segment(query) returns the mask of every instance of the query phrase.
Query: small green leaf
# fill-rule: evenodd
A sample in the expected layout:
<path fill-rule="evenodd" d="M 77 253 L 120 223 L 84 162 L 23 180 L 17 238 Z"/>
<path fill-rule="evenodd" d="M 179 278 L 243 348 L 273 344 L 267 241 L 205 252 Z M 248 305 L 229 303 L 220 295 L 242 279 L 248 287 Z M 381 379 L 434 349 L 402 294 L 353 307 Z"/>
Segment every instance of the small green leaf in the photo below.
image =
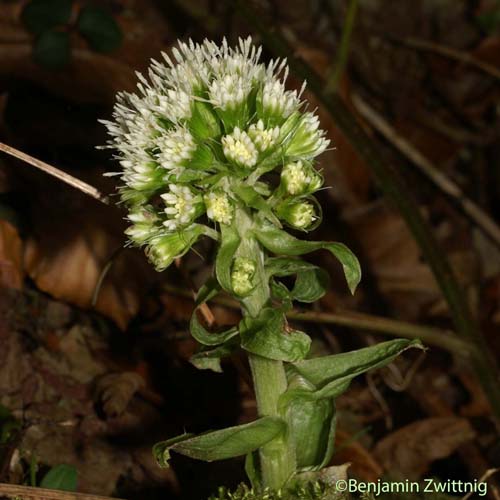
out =
<path fill-rule="evenodd" d="M 222 290 L 218 282 L 214 277 L 210 277 L 199 289 L 196 297 L 195 304 L 197 307 L 203 303 L 208 301 L 216 296 Z"/>
<path fill-rule="evenodd" d="M 266 259 L 265 265 L 266 271 L 269 277 L 275 276 L 280 277 L 284 277 L 299 273 L 299 272 L 318 268 L 315 265 L 301 259 L 282 257 L 272 257 Z"/>
<path fill-rule="evenodd" d="M 174 451 L 188 457 L 209 462 L 217 460 L 222 460 L 247 454 L 259 448 L 287 430 L 285 420 L 275 417 L 264 417 L 251 423 L 210 432 L 199 435 L 185 434 L 163 442 L 157 443 L 153 448 L 153 455 L 161 467 L 168 467 L 168 462 L 170 458 L 170 451 Z"/>
<path fill-rule="evenodd" d="M 320 268 L 319 268 L 298 272 L 295 284 L 291 292 L 291 296 L 293 300 L 297 300 L 306 303 L 312 303 L 324 296 L 329 285 L 329 277 L 327 272 Z"/>
<path fill-rule="evenodd" d="M 229 341 L 213 349 L 208 349 L 206 348 L 193 355 L 190 359 L 190 363 L 199 369 L 204 369 L 211 370 L 217 373 L 222 373 L 221 358 L 230 356 L 238 347 L 238 343 Z"/>
<path fill-rule="evenodd" d="M 51 468 L 44 477 L 40 483 L 40 487 L 43 488 L 67 491 L 76 491 L 78 474 L 76 468 L 71 465 L 61 464 Z"/>
<path fill-rule="evenodd" d="M 78 30 L 87 40 L 93 50 L 100 52 L 109 52 L 114 50 L 120 46 L 123 36 L 120 28 L 113 17 L 104 10 L 99 7 L 88 5 L 81 10 L 77 23 Z"/>
<path fill-rule="evenodd" d="M 291 331 L 287 332 L 284 330 L 285 320 L 283 313 L 278 310 L 269 308 L 264 308 L 258 318 L 245 317 L 240 323 L 241 346 L 246 350 L 253 353 L 267 358 L 284 361 L 296 361 L 305 357 L 309 351 L 311 340 L 305 333 L 297 331 Z"/>
<path fill-rule="evenodd" d="M 215 269 L 218 282 L 224 290 L 232 294 L 231 271 L 233 260 L 240 243 L 240 237 L 236 229 L 232 226 L 221 224 L 221 243 L 216 258 Z"/>
<path fill-rule="evenodd" d="M 22 13 L 21 18 L 29 31 L 37 35 L 45 31 L 61 25 L 67 24 L 70 19 L 72 7 L 72 0 L 33 0 L 27 4 Z"/>
<path fill-rule="evenodd" d="M 209 346 L 214 346 L 222 344 L 238 334 L 238 330 L 235 326 L 229 329 L 221 332 L 210 332 L 204 328 L 198 320 L 197 315 L 195 310 L 191 318 L 190 325 L 190 331 L 192 336 L 200 343 Z"/>
<path fill-rule="evenodd" d="M 291 401 L 296 398 L 301 398 L 305 401 L 315 401 L 327 398 L 336 398 L 348 388 L 353 378 L 370 370 L 379 368 L 388 364 L 404 351 L 413 347 L 423 349 L 420 340 L 395 339 L 355 351 L 301 361 L 294 363 L 294 367 L 304 378 L 315 386 L 316 390 L 306 390 L 302 388 L 292 388 L 288 390 L 281 396 L 279 404 L 283 411 Z"/>
<path fill-rule="evenodd" d="M 296 256 L 322 249 L 330 251 L 341 263 L 351 293 L 353 294 L 361 278 L 361 271 L 359 261 L 351 251 L 342 243 L 306 241 L 297 239 L 286 232 L 275 227 L 269 224 L 266 224 L 254 230 L 255 236 L 264 247 L 275 254 L 282 255 Z"/>
<path fill-rule="evenodd" d="M 419 340 L 395 339 L 361 349 L 334 355 L 320 357 L 312 359 L 300 361 L 294 364 L 299 373 L 316 386 L 321 386 L 333 380 L 341 379 L 352 374 L 354 376 L 361 373 L 384 366 L 392 361 L 405 350 L 414 347 L 422 349 L 424 348 Z"/>
<path fill-rule="evenodd" d="M 52 70 L 59 69 L 68 64 L 70 57 L 70 43 L 68 33 L 57 31 L 46 31 L 39 36 L 34 44 L 33 53 L 34 60 L 40 65 Z"/>

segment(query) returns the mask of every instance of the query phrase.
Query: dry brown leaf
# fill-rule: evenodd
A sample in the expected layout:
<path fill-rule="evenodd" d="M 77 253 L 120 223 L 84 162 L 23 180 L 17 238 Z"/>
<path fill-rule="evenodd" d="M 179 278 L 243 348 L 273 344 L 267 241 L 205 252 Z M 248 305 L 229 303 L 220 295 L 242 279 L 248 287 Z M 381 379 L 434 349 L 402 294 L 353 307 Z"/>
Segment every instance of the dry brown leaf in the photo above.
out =
<path fill-rule="evenodd" d="M 103 376 L 97 383 L 96 392 L 102 404 L 105 414 L 110 417 L 115 417 L 123 414 L 132 398 L 139 389 L 144 386 L 145 382 L 140 374 L 133 372 L 124 372 L 120 373 L 114 373 Z"/>
<path fill-rule="evenodd" d="M 455 417 L 435 417 L 415 422 L 400 429 L 382 439 L 376 446 L 374 450 L 374 455 L 391 477 L 412 480 L 417 480 L 428 470 L 433 461 L 447 457 L 453 453 L 461 446 L 475 437 L 475 432 L 467 419 Z"/>
<path fill-rule="evenodd" d="M 24 275 L 22 259 L 22 243 L 17 230 L 12 224 L 4 220 L 0 220 L 0 287 L 5 287 L 21 289 Z"/>
<path fill-rule="evenodd" d="M 66 301 L 83 308 L 90 308 L 97 284 L 103 270 L 113 256 L 112 265 L 100 288 L 96 305 L 96 310 L 111 318 L 123 329 L 138 312 L 141 298 L 158 274 L 154 272 L 141 253 L 133 249 L 126 249 L 116 253 L 124 244 L 123 228 L 124 224 L 118 211 L 110 207 L 103 206 L 73 191 L 65 193 L 63 188 L 59 190 L 64 194 L 54 193 L 52 197 L 42 197 L 33 205 L 37 208 L 33 213 L 33 233 L 26 242 L 24 257 L 26 271 L 40 289 L 60 300 Z M 64 211 L 60 210 L 61 205 L 65 207 Z"/>
<path fill-rule="evenodd" d="M 380 291 L 386 295 L 394 306 L 405 313 L 405 317 L 417 317 L 422 307 L 432 303 L 440 298 L 440 292 L 430 268 L 422 261 L 420 250 L 405 222 L 400 215 L 391 210 L 381 203 L 376 203 L 351 213 L 346 217 L 359 241 L 362 249 L 364 258 L 368 261 L 371 271 L 376 279 Z"/>
<path fill-rule="evenodd" d="M 339 429 L 336 434 L 336 446 L 337 450 L 334 456 L 335 463 L 351 462 L 350 472 L 358 479 L 369 482 L 374 482 L 382 476 L 383 470 L 376 458 L 357 440 L 353 440 L 349 434 Z"/>

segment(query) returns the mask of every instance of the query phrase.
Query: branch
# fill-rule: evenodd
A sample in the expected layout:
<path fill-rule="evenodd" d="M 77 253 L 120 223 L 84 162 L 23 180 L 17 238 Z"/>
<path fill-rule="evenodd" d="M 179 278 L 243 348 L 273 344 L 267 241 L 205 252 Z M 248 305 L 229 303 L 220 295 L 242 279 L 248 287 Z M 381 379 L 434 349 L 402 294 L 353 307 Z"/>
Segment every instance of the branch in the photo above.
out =
<path fill-rule="evenodd" d="M 423 218 L 411 191 L 402 178 L 394 165 L 387 164 L 381 155 L 377 146 L 368 136 L 352 115 L 342 99 L 337 94 L 325 92 L 323 81 L 305 61 L 294 56 L 294 52 L 282 35 L 278 32 L 275 26 L 268 26 L 261 15 L 255 12 L 250 3 L 242 0 L 230 2 L 243 18 L 257 30 L 268 47 L 277 57 L 286 57 L 293 72 L 298 76 L 307 80 L 309 88 L 317 97 L 334 119 L 338 127 L 371 169 L 378 183 L 388 199 L 397 207 L 413 234 L 433 272 L 447 302 L 458 334 L 471 345 L 471 363 L 484 391 L 490 402 L 495 416 L 500 420 L 500 407 L 499 374 L 496 362 L 479 330 L 476 322 L 473 318 L 462 290 L 453 273 L 447 258 L 438 245 L 429 226 Z"/>
<path fill-rule="evenodd" d="M 121 500 L 119 499 L 113 499 L 110 497 L 106 497 L 89 494 L 70 492 L 42 488 L 0 483 L 0 497 L 16 498 L 28 500 L 37 500 L 41 499 L 46 500 Z"/>
<path fill-rule="evenodd" d="M 109 204 L 109 199 L 96 188 L 93 186 L 59 169 L 20 151 L 12 147 L 0 142 L 0 151 L 2 151 L 9 155 L 19 159 L 58 179 L 105 204 Z"/>

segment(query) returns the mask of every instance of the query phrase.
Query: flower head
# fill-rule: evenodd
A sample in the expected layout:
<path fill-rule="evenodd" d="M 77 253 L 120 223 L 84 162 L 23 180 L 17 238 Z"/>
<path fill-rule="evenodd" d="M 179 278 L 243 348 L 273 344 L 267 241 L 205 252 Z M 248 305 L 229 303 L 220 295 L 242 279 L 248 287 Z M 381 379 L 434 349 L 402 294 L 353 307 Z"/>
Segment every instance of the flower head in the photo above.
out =
<path fill-rule="evenodd" d="M 104 122 L 111 138 L 107 146 L 115 150 L 121 169 L 109 175 L 118 175 L 121 181 L 120 195 L 130 211 L 128 218 L 131 224 L 126 233 L 133 243 L 146 246 L 147 253 L 158 268 L 163 268 L 179 250 L 181 243 L 175 238 L 193 227 L 204 228 L 196 233 L 217 236 L 209 221 L 219 223 L 217 230 L 234 223 L 237 209 L 250 213 L 267 210 L 267 216 L 279 206 L 287 206 L 286 214 L 276 213 L 294 227 L 308 228 L 316 216 L 313 204 L 296 198 L 310 195 L 321 186 L 321 179 L 312 166 L 312 160 L 329 146 L 315 113 L 303 111 L 302 94 L 304 87 L 295 91 L 287 88 L 288 69 L 284 60 L 275 60 L 266 64 L 261 61 L 261 48 L 254 46 L 249 37 L 231 48 L 225 39 L 220 46 L 206 39 L 203 43 L 181 42 L 159 61 L 152 61 L 146 77 L 140 74 L 136 93 L 118 93 L 112 120 Z M 281 175 L 281 182 L 276 182 L 278 176 L 265 175 L 274 170 Z"/>
<path fill-rule="evenodd" d="M 222 192 L 212 192 L 204 196 L 204 199 L 207 211 L 207 216 L 214 221 L 225 224 L 230 224 L 233 217 L 233 207 L 227 195 Z"/>
<path fill-rule="evenodd" d="M 197 205 L 201 201 L 200 197 L 194 194 L 189 187 L 180 185 L 170 184 L 169 187 L 170 191 L 161 195 L 161 198 L 165 201 L 166 207 L 164 210 L 168 217 L 163 223 L 167 229 L 174 230 L 187 225 L 193 220 L 196 213 Z"/>
<path fill-rule="evenodd" d="M 322 184 L 322 179 L 318 172 L 312 167 L 299 160 L 299 161 L 285 165 L 282 171 L 281 176 L 282 182 L 287 193 L 294 196 L 301 195 L 318 190 Z"/>
<path fill-rule="evenodd" d="M 254 144 L 246 132 L 241 131 L 237 126 L 232 133 L 223 137 L 222 140 L 223 149 L 226 159 L 242 167 L 253 167 L 257 163 L 258 153 Z"/>

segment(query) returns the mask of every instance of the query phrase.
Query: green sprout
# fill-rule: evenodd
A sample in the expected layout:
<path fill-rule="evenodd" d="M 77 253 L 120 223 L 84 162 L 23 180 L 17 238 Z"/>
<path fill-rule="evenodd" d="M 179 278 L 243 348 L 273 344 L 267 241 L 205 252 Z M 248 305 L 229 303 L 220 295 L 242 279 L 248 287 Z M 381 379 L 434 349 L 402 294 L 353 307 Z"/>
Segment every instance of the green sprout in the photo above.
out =
<path fill-rule="evenodd" d="M 308 233 L 322 221 L 321 206 L 313 195 L 323 186 L 323 178 L 314 166 L 315 158 L 330 146 L 317 117 L 301 98 L 305 85 L 299 90 L 286 89 L 288 69 L 284 59 L 261 63 L 261 52 L 248 37 L 233 48 L 224 39 L 220 46 L 210 41 L 181 43 L 162 62 L 152 61 L 147 78 L 140 75 L 137 93 L 119 93 L 112 121 L 104 121 L 111 137 L 107 146 L 115 150 L 121 169 L 108 175 L 119 176 L 121 201 L 127 206 L 130 225 L 126 233 L 132 244 L 143 247 L 155 269 L 162 270 L 188 251 L 202 235 L 214 239 L 217 245 L 214 274 L 200 290 L 196 302 L 198 307 L 224 290 L 241 304 L 242 321 L 225 331 L 208 331 L 194 312 L 190 325 L 191 334 L 203 347 L 192 359 L 195 366 L 220 371 L 220 358 L 242 348 L 248 354 L 256 395 L 259 418 L 250 423 L 197 435 L 185 434 L 154 445 L 153 453 L 160 466 L 168 466 L 171 451 L 208 462 L 246 455 L 246 468 L 252 487 L 227 498 L 289 498 L 300 473 L 312 474 L 311 484 L 318 483 L 313 474 L 324 473 L 332 456 L 336 421 L 335 399 L 347 389 L 353 377 L 388 363 L 408 347 L 421 347 L 420 342 L 399 339 L 343 354 L 307 359 L 311 341 L 308 334 L 289 328 L 285 314 L 295 300 L 309 304 L 321 298 L 328 286 L 328 274 L 299 256 L 324 248 L 338 259 L 343 268 L 348 287 L 353 294 L 362 276 L 358 260 L 343 243 L 303 240 L 292 234 L 296 230 Z M 295 283 L 290 289 L 282 279 L 295 275 Z"/>

